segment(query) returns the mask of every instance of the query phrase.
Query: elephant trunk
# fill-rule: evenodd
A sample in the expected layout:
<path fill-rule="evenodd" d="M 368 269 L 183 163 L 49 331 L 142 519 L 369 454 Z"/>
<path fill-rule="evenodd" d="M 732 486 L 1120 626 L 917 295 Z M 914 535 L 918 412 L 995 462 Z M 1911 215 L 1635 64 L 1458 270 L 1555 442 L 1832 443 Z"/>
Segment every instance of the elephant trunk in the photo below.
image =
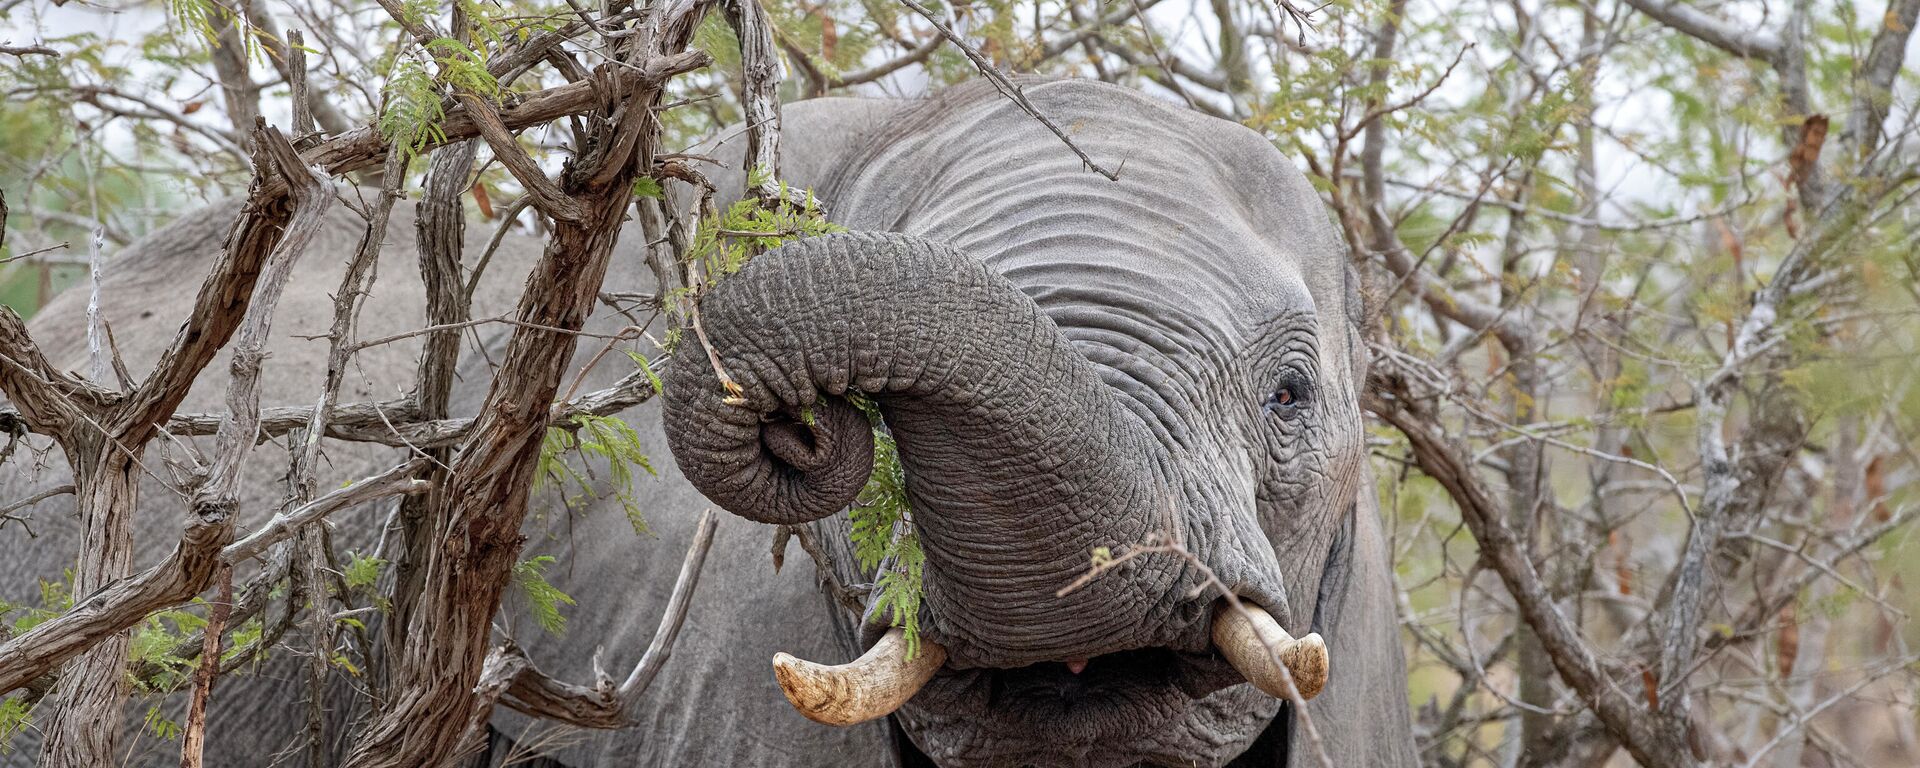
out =
<path fill-rule="evenodd" d="M 1138 542 L 1171 520 L 1157 444 L 1146 426 L 1030 298 L 976 259 L 940 244 L 895 234 L 842 234 L 803 240 L 766 253 L 712 288 L 700 306 L 705 338 L 739 392 L 725 391 L 712 364 L 696 349 L 673 364 L 666 386 L 665 426 L 677 462 L 692 484 L 721 506 L 748 519 L 791 525 L 831 515 L 853 502 L 871 471 L 870 425 L 844 397 L 857 390 L 877 402 L 897 443 L 915 523 L 927 560 L 923 624 L 948 646 L 955 666 L 1012 666 L 1127 649 L 1178 580 L 1180 563 L 1151 557 L 1062 597 L 1056 593 L 1087 568 L 1092 549 Z"/>

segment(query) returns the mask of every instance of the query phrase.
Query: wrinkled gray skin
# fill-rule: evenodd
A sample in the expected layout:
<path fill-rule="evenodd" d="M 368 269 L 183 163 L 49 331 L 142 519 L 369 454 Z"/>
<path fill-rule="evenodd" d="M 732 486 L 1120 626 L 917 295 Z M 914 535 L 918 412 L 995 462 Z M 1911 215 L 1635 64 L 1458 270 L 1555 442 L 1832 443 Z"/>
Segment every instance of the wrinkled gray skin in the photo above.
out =
<path fill-rule="evenodd" d="M 1150 555 L 1063 598 L 1054 592 L 1085 571 L 1090 553 L 1170 530 L 1235 593 L 1266 606 L 1290 632 L 1326 635 L 1333 677 L 1308 710 L 1335 765 L 1413 765 L 1404 675 L 1356 402 L 1365 353 L 1351 318 L 1359 311 L 1339 238 L 1303 176 L 1257 134 L 1104 84 L 1063 81 L 1028 86 L 1031 99 L 1122 180 L 1115 184 L 1087 171 L 1051 134 L 982 85 L 958 88 L 926 101 L 815 100 L 786 106 L 782 176 L 828 199 L 832 219 L 858 232 L 766 254 L 718 287 L 704 304 L 703 324 L 753 408 L 722 406 L 710 366 L 687 354 L 670 367 L 667 398 L 622 415 L 641 431 L 660 477 L 638 487 L 652 534 L 638 537 L 610 502 L 570 513 L 549 498 L 528 526 L 529 552 L 557 555 L 552 581 L 580 600 L 564 636 L 543 634 L 510 598 L 508 629 L 548 673 L 584 682 L 597 649 L 617 676 L 649 641 L 699 512 L 714 503 L 752 519 L 808 523 L 847 571 L 845 504 L 866 476 L 864 425 L 839 397 L 854 388 L 878 400 L 898 441 L 917 527 L 927 553 L 923 633 L 950 650 L 948 665 L 896 717 L 843 729 L 806 722 L 782 699 L 766 662 L 776 650 L 831 664 L 851 659 L 879 633 L 836 608 L 797 545 L 774 573 L 767 526 L 726 515 L 679 644 L 627 731 L 554 735 L 513 712 L 496 715 L 492 762 L 520 743 L 572 765 L 1132 765 L 1317 765 L 1284 707 L 1240 680 L 1208 647 L 1211 601 L 1195 568 L 1174 556 Z M 104 306 L 133 371 L 145 371 L 176 327 L 232 213 L 190 217 L 127 250 L 111 269 Z M 318 386 L 325 344 L 292 338 L 319 332 L 359 223 L 343 211 L 304 263 L 279 313 L 264 395 L 268 404 L 309 402 Z M 222 684 L 212 711 L 214 764 L 254 764 L 292 739 L 302 692 L 289 665 Z M 34 509 L 38 540 L 0 530 L 0 598 L 30 602 L 34 578 L 58 573 L 71 550 L 70 498 Z M 423 325 L 408 210 L 398 212 L 361 338 Z M 365 352 L 343 400 L 392 397 L 411 379 L 415 342 Z M 32 323 L 57 362 L 84 369 L 84 292 L 66 293 Z M 476 298 L 476 317 L 509 308 L 539 244 L 511 236 Z M 151 481 L 140 521 L 143 564 L 165 554 L 180 504 Z M 487 328 L 469 338 L 453 410 L 470 414 L 484 395 L 484 347 L 502 347 L 507 329 Z M 281 497 L 281 458 L 270 450 L 258 456 L 245 523 L 262 521 Z M 391 465 L 397 450 L 331 444 L 328 476 L 344 481 Z M 335 538 L 366 551 L 389 504 L 336 516 Z M 629 230 L 606 290 L 653 290 Z M 0 471 L 0 500 L 55 483 L 64 466 L 27 478 L 18 455 Z M 701 150 L 723 159 L 721 203 L 737 197 L 740 137 Z M 216 363 L 184 408 L 216 412 L 225 378 Z M 623 366 L 602 362 L 582 388 L 608 385 Z M 634 321 L 603 311 L 593 326 L 608 331 Z M 1291 409 L 1269 403 L 1283 385 L 1302 403 Z M 488 232 L 470 228 L 469 265 Z M 602 342 L 586 339 L 575 359 L 583 362 Z M 1080 676 L 1059 662 L 1092 658 Z M 33 753 L 29 735 L 6 764 Z"/>

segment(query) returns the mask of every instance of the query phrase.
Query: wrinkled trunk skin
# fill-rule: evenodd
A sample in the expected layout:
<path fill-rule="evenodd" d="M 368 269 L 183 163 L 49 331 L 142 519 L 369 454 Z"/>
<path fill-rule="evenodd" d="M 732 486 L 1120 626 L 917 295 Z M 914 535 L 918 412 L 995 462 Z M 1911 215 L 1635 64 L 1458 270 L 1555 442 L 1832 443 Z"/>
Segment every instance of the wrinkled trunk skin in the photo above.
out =
<path fill-rule="evenodd" d="M 1032 301 L 975 259 L 946 246 L 902 235 L 844 234 L 806 240 L 769 252 L 715 286 L 701 304 L 704 332 L 730 376 L 741 386 L 743 404 L 730 406 L 712 365 L 694 354 L 670 367 L 665 426 L 681 469 L 698 488 L 730 511 L 763 522 L 790 524 L 828 516 L 852 503 L 870 473 L 872 444 L 868 423 L 843 397 L 856 390 L 877 401 L 898 444 L 918 533 L 927 555 L 925 630 L 951 650 L 951 666 L 1012 666 L 1139 646 L 1142 633 L 1167 624 L 1165 595 L 1179 580 L 1180 565 L 1172 560 L 1144 560 L 1124 578 L 1101 579 L 1064 598 L 1053 593 L 1086 569 L 1092 548 L 1142 539 L 1159 524 L 1156 488 L 1167 487 L 1150 433 Z"/>

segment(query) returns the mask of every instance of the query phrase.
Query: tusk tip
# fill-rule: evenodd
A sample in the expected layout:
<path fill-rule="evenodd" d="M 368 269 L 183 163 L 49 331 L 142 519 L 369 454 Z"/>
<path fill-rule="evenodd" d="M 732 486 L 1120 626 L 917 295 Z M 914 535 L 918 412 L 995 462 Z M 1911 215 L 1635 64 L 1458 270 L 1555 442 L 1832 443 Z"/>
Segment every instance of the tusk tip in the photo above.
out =
<path fill-rule="evenodd" d="M 1233 667 L 1258 689 L 1277 698 L 1288 699 L 1296 692 L 1302 700 L 1312 699 L 1321 692 L 1329 676 L 1329 656 L 1324 639 L 1317 633 L 1310 633 L 1297 639 L 1289 635 L 1266 611 L 1255 605 L 1230 610 L 1223 605 L 1216 617 L 1213 632 L 1215 646 Z M 1291 692 L 1288 685 L 1289 677 L 1292 681 Z"/>
<path fill-rule="evenodd" d="M 826 725 L 841 726 L 851 725 L 863 720 L 851 716 L 847 708 L 837 703 L 832 675 L 822 675 L 822 666 L 799 658 L 784 652 L 778 652 L 772 660 L 776 679 L 784 695 L 795 710 L 809 719 Z"/>
<path fill-rule="evenodd" d="M 832 726 L 847 726 L 887 716 L 916 694 L 941 666 L 946 656 L 944 649 L 932 641 L 922 640 L 920 654 L 908 659 L 902 630 L 893 629 L 856 661 L 840 665 L 825 665 L 805 660 L 784 652 L 776 653 L 772 660 L 776 678 L 786 698 L 799 713 L 813 721 Z"/>
<path fill-rule="evenodd" d="M 1321 692 L 1329 676 L 1329 659 L 1324 639 L 1317 633 L 1310 633 L 1296 641 L 1287 651 L 1287 666 L 1294 679 L 1295 686 L 1303 699 L 1312 699 Z"/>

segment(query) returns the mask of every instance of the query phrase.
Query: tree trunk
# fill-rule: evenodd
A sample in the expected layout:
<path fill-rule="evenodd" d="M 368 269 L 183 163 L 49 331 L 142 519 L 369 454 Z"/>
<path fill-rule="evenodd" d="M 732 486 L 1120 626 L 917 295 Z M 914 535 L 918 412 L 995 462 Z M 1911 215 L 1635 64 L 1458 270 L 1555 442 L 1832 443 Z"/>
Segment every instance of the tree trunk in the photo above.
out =
<path fill-rule="evenodd" d="M 122 710 L 126 700 L 130 634 L 124 631 L 107 637 L 63 668 L 40 758 L 42 768 L 92 768 L 119 762 Z M 138 504 L 138 478 L 133 458 L 100 433 L 77 433 L 67 456 L 75 472 L 76 497 L 79 518 L 85 522 L 84 542 L 74 571 L 71 595 L 80 602 L 100 589 L 131 574 L 132 555 L 131 521 Z"/>
<path fill-rule="evenodd" d="M 524 540 L 520 530 L 550 411 L 575 346 L 573 332 L 582 327 L 596 301 L 627 207 L 635 167 L 651 167 L 654 123 L 646 114 L 641 147 L 635 158 L 606 185 L 581 198 L 587 215 L 577 224 L 560 221 L 519 305 L 517 328 L 463 453 L 455 460 L 441 490 L 432 496 L 427 517 L 430 546 L 421 576 L 423 589 L 407 623 L 406 641 L 393 672 L 389 698 L 356 743 L 346 764 L 360 768 L 442 765 L 459 756 L 464 723 L 485 718 L 473 693 L 489 650 L 492 622 Z M 635 106 L 650 104 L 657 90 L 631 100 Z"/>

